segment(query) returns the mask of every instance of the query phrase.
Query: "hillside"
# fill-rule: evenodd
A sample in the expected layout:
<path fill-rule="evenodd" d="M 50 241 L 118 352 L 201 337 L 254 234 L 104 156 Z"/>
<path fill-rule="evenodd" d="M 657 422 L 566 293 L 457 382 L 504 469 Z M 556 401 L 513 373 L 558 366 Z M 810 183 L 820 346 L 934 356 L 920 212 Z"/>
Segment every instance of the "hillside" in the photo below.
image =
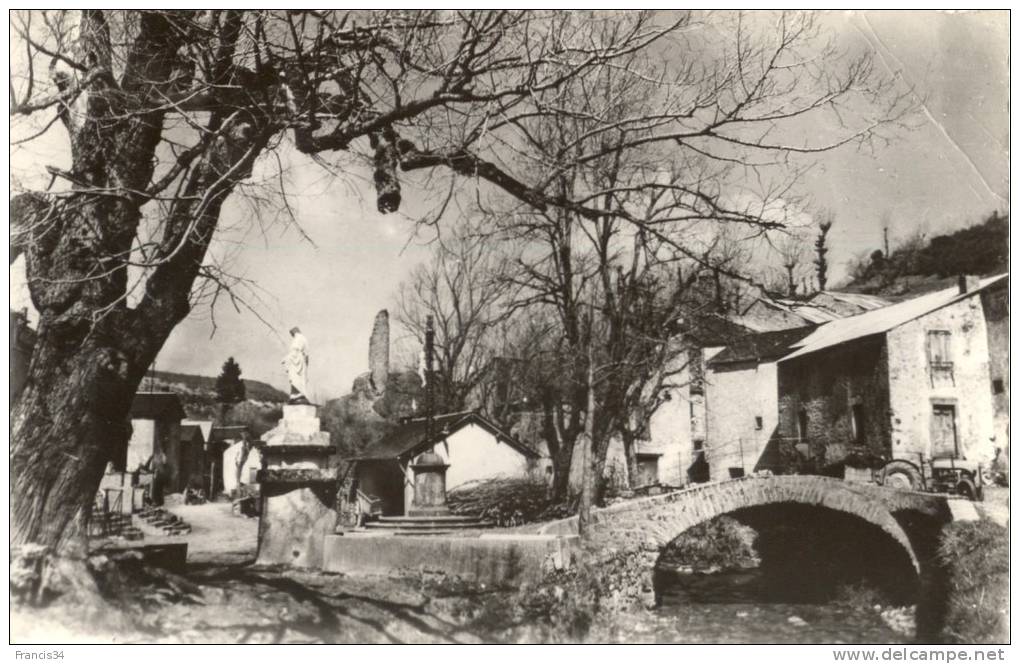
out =
<path fill-rule="evenodd" d="M 153 376 L 157 385 L 164 385 L 176 392 L 198 395 L 208 395 L 214 402 L 216 395 L 216 378 L 212 377 L 172 372 L 156 371 L 150 374 L 143 380 L 141 389 L 148 389 L 149 376 Z M 288 397 L 284 392 L 263 382 L 249 379 L 242 379 L 245 385 L 246 395 L 249 400 L 268 402 L 285 402 Z"/>
<path fill-rule="evenodd" d="M 288 398 L 285 393 L 263 382 L 245 379 L 246 400 L 232 406 L 226 412 L 218 402 L 215 387 L 216 378 L 182 373 L 155 371 L 143 380 L 139 390 L 171 391 L 177 393 L 188 417 L 197 420 L 211 420 L 217 425 L 246 424 L 256 437 L 274 427 L 282 416 L 282 405 Z"/>
<path fill-rule="evenodd" d="M 886 257 L 881 250 L 876 250 L 850 268 L 851 280 L 839 290 L 879 295 L 895 300 L 914 296 L 952 286 L 960 273 L 985 276 L 1006 272 L 1009 268 L 1009 216 L 994 212 L 982 222 L 955 232 L 932 237 L 926 240 L 915 239 L 905 242 Z"/>

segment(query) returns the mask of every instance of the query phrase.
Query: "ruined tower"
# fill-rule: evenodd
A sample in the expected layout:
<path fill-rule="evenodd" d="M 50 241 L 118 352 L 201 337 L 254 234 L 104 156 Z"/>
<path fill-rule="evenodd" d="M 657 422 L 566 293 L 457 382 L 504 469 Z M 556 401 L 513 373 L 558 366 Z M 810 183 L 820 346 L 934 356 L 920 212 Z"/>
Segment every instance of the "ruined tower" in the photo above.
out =
<path fill-rule="evenodd" d="M 390 339 L 388 310 L 384 309 L 376 315 L 369 346 L 369 364 L 371 385 L 376 394 L 380 394 L 385 391 L 389 374 L 389 343 Z"/>

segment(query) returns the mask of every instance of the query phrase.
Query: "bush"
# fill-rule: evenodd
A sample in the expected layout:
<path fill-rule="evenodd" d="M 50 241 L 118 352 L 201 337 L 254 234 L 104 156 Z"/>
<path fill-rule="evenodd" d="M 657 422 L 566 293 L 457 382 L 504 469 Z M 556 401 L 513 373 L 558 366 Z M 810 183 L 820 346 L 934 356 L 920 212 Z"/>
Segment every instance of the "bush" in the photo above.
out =
<path fill-rule="evenodd" d="M 474 482 L 453 489 L 448 493 L 447 501 L 453 513 L 479 516 L 502 527 L 511 527 L 557 517 L 550 502 L 546 485 L 540 482 L 527 479 L 499 478 Z"/>
<path fill-rule="evenodd" d="M 670 543 L 662 555 L 662 564 L 688 566 L 697 569 L 720 568 L 731 568 L 753 566 L 758 562 L 754 546 L 757 535 L 753 529 L 740 523 L 731 517 L 722 516 L 692 527 Z"/>
<path fill-rule="evenodd" d="M 949 642 L 970 644 L 987 643 L 1004 643 L 1009 641 L 1009 548 L 1008 532 L 1004 528 L 988 521 L 968 521 L 949 524 L 942 531 L 938 547 L 938 560 L 945 572 L 947 580 L 947 605 L 942 631 L 943 639 Z"/>

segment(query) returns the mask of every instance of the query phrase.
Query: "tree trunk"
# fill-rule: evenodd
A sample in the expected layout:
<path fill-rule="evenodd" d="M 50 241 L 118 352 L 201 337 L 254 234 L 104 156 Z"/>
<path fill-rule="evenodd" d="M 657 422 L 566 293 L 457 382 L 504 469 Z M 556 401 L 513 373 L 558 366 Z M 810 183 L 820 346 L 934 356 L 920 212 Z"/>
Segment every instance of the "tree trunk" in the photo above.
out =
<path fill-rule="evenodd" d="M 45 317 L 40 327 L 26 384 L 13 409 L 11 439 L 11 546 L 33 543 L 50 546 L 67 556 L 83 555 L 87 548 L 87 522 L 101 477 L 113 451 L 123 449 L 130 435 L 129 413 L 132 395 L 143 371 L 127 372 L 123 353 L 89 334 L 83 344 L 69 343 L 48 329 Z"/>
<path fill-rule="evenodd" d="M 632 489 L 636 488 L 639 479 L 638 474 L 636 450 L 636 440 L 633 432 L 626 427 L 622 427 L 620 433 L 624 449 L 627 471 L 628 488 Z"/>
<path fill-rule="evenodd" d="M 575 439 L 560 441 L 560 448 L 557 453 L 552 455 L 553 469 L 553 485 L 552 498 L 554 503 L 562 503 L 568 500 L 570 492 L 570 475 Z"/>

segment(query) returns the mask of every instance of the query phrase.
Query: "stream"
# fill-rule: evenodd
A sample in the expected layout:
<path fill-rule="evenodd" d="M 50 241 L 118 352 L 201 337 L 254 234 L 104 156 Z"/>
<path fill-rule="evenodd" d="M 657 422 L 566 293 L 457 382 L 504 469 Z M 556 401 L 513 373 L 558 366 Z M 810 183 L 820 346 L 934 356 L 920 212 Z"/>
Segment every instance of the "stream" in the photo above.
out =
<path fill-rule="evenodd" d="M 665 643 L 817 643 L 878 644 L 911 642 L 909 635 L 894 631 L 873 607 L 856 606 L 834 602 L 809 588 L 773 583 L 758 568 L 709 574 L 662 571 L 662 605 L 649 619 L 650 625 L 633 624 L 635 640 Z"/>

